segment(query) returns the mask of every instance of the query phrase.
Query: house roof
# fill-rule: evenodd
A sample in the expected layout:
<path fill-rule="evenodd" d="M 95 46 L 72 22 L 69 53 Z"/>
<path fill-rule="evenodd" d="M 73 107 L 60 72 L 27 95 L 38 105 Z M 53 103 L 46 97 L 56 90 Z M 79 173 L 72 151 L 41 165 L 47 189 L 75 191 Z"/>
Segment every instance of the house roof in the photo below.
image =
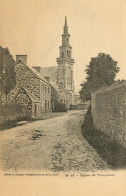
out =
<path fill-rule="evenodd" d="M 38 102 L 36 103 L 40 102 L 35 96 L 31 94 L 28 90 L 23 87 L 22 88 L 26 93 L 32 102 Z"/>
<path fill-rule="evenodd" d="M 21 87 L 17 93 L 12 101 L 13 103 L 13 101 L 17 95 L 18 95 L 21 90 L 25 91 L 25 92 L 29 98 L 32 102 L 36 103 L 40 102 L 36 97 L 29 92 L 26 88 L 22 87 Z"/>
<path fill-rule="evenodd" d="M 57 84 L 55 82 L 51 81 L 50 82 L 51 86 L 57 90 L 59 93 L 59 88 Z"/>
<path fill-rule="evenodd" d="M 30 67 L 26 64 L 20 59 L 19 60 L 17 63 L 21 62 L 28 67 L 28 69 L 32 71 L 35 75 L 36 77 L 42 80 L 48 84 L 50 85 L 50 83 L 46 80 L 42 74 L 41 74 L 35 69 L 31 67 Z"/>
<path fill-rule="evenodd" d="M 45 79 L 43 75 L 39 73 L 36 69 L 30 67 L 30 68 L 32 71 L 33 72 L 34 72 L 36 76 L 45 82 L 50 85 L 50 83 Z"/>

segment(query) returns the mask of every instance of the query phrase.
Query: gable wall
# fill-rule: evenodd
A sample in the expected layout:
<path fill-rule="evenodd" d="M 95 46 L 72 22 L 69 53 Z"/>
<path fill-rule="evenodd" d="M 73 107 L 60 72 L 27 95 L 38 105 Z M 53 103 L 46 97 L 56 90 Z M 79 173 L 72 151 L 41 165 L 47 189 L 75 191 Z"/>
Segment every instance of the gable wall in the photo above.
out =
<path fill-rule="evenodd" d="M 21 62 L 17 64 L 15 68 L 16 72 L 16 76 L 17 86 L 20 88 L 22 86 L 25 88 L 32 94 L 37 98 L 40 100 L 40 79 L 36 77 L 34 73 L 24 64 Z"/>
<path fill-rule="evenodd" d="M 25 106 L 26 109 L 29 114 L 28 116 L 30 116 L 30 114 L 32 111 L 32 103 L 30 99 L 23 89 L 21 89 L 18 93 L 13 100 L 14 103 L 19 103 L 24 106 Z"/>

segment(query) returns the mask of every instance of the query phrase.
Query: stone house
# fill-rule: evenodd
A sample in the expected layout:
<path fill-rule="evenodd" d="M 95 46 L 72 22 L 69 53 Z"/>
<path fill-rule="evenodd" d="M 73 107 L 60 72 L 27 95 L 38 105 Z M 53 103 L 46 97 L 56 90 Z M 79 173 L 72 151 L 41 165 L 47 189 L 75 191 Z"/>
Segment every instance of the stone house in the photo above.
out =
<path fill-rule="evenodd" d="M 15 67 L 16 75 L 16 85 L 14 89 L 11 92 L 8 97 L 8 101 L 11 102 L 18 102 L 26 107 L 29 112 L 31 117 L 36 117 L 40 116 L 44 113 L 49 112 L 51 112 L 52 109 L 51 104 L 51 84 L 36 70 L 32 68 L 27 65 L 27 55 L 16 55 L 16 63 Z"/>

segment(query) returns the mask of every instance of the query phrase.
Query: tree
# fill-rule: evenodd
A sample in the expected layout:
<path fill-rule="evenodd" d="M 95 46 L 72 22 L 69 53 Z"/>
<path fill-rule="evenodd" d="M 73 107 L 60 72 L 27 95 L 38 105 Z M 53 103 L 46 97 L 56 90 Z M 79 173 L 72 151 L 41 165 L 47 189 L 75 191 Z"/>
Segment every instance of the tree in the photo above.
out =
<path fill-rule="evenodd" d="M 92 85 L 85 81 L 79 86 L 81 86 L 81 90 L 79 91 L 80 95 L 80 98 L 82 102 L 89 100 L 90 100 L 91 94 L 91 90 L 90 92 L 91 86 L 89 85 Z"/>
<path fill-rule="evenodd" d="M 4 48 L 0 47 L 0 92 L 5 94 L 6 96 L 6 100 L 7 98 L 7 96 L 9 92 L 10 92 L 12 88 L 13 89 L 16 83 L 15 76 L 16 76 L 14 66 L 15 68 L 15 62 L 13 58 L 8 49 L 9 48 Z"/>
<path fill-rule="evenodd" d="M 119 72 L 119 67 L 117 67 L 117 61 L 114 61 L 109 54 L 101 53 L 99 53 L 97 57 L 93 58 L 91 58 L 91 60 L 85 71 L 87 76 L 85 82 L 81 84 L 80 97 L 81 99 L 90 100 L 91 98 L 91 92 L 97 90 L 102 87 L 109 86 L 113 83 L 117 73 Z"/>

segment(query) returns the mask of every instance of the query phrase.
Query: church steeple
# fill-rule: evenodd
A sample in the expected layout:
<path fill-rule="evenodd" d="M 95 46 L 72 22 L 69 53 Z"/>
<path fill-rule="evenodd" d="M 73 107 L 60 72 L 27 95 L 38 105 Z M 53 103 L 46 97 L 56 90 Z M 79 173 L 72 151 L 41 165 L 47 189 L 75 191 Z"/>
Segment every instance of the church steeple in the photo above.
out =
<path fill-rule="evenodd" d="M 65 18 L 65 23 L 63 28 L 62 41 L 62 45 L 60 47 L 60 55 L 58 59 L 57 57 L 58 69 L 58 74 L 57 83 L 64 88 L 68 90 L 72 90 L 72 92 L 74 88 L 73 79 L 73 69 L 74 59 L 72 59 L 72 48 L 69 43 L 70 35 L 68 32 L 67 19 L 66 15 Z"/>
<path fill-rule="evenodd" d="M 68 32 L 67 19 L 66 15 L 65 17 L 65 23 L 63 28 L 62 41 L 62 45 L 60 47 L 60 53 L 59 58 L 57 58 L 58 67 L 57 78 L 57 83 L 60 88 L 64 88 L 65 89 L 69 92 L 70 92 L 72 99 L 71 103 L 73 103 L 74 97 L 74 86 L 73 73 L 73 69 L 74 59 L 72 59 L 72 48 L 69 43 L 70 35 Z"/>
<path fill-rule="evenodd" d="M 67 26 L 67 17 L 65 15 L 65 25 L 63 26 Z"/>

